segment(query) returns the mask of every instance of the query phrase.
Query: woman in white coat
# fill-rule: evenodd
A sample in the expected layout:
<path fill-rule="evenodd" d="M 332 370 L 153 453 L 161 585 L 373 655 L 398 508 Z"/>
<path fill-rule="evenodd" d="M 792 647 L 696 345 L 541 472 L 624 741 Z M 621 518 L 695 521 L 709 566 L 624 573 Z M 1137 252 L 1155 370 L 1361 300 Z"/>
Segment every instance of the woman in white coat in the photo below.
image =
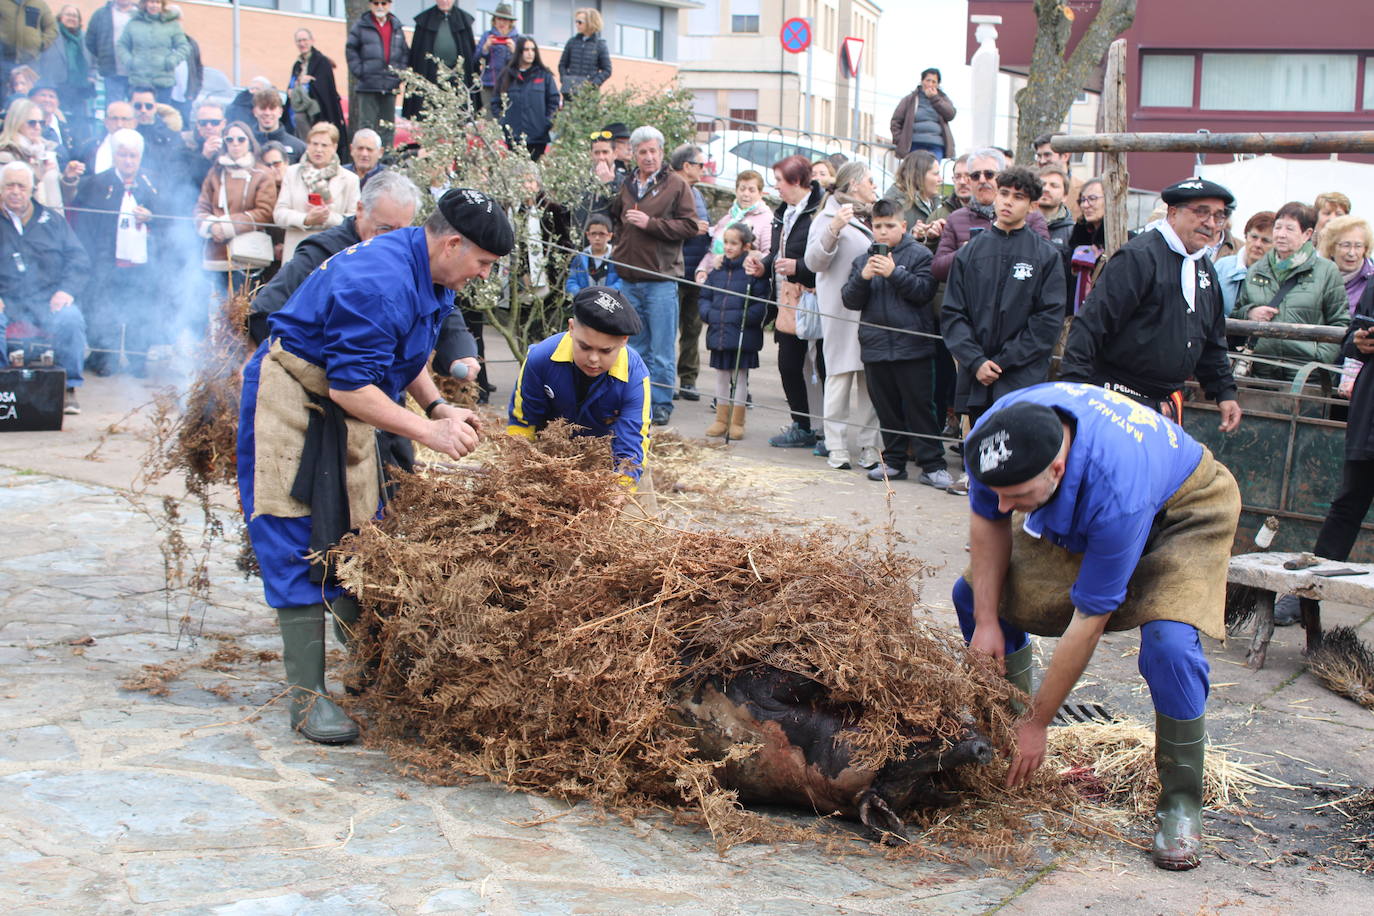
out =
<path fill-rule="evenodd" d="M 824 359 L 827 373 L 824 383 L 824 430 L 829 466 L 840 470 L 852 467 L 845 434 L 847 426 L 857 427 L 858 463 L 863 468 L 876 467 L 880 460 L 881 441 L 876 413 L 869 399 L 858 337 L 857 313 L 844 309 L 841 292 L 855 258 L 867 252 L 872 240 L 871 232 L 861 219 L 879 197 L 867 165 L 851 161 L 839 169 L 832 190 L 811 223 L 805 257 L 806 266 L 817 274 L 816 293 L 822 318 Z"/>
<path fill-rule="evenodd" d="M 286 230 L 281 258 L 283 264 L 290 259 L 297 245 L 309 235 L 338 225 L 356 212 L 360 193 L 360 180 L 356 173 L 341 168 L 337 152 L 339 133 L 336 126 L 328 122 L 319 122 L 312 127 L 308 135 L 305 156 L 300 162 L 289 167 L 283 179 L 274 210 L 274 223 Z"/>

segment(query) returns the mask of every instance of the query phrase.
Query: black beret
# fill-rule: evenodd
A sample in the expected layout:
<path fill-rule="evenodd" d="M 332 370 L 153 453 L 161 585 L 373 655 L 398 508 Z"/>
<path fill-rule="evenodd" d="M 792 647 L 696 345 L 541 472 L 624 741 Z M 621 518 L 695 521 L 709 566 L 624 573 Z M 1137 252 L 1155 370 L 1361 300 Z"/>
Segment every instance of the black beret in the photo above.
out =
<path fill-rule="evenodd" d="M 1161 195 L 1165 204 L 1174 205 L 1194 200 L 1211 198 L 1220 199 L 1229 207 L 1234 204 L 1234 197 L 1228 189 L 1217 183 L 1203 178 L 1193 177 L 1176 183 L 1164 189 Z"/>
<path fill-rule="evenodd" d="M 613 139 L 627 139 L 631 136 L 631 132 L 624 122 L 614 122 L 605 126 L 603 130 L 611 134 Z"/>
<path fill-rule="evenodd" d="M 969 475 L 988 486 L 1013 486 L 1027 482 L 1048 468 L 1058 454 L 1063 440 L 1063 427 L 1061 419 L 1054 409 L 1046 405 L 1022 401 L 987 414 L 972 432 L 965 444 L 965 454 Z"/>
<path fill-rule="evenodd" d="M 467 188 L 453 188 L 444 193 L 436 204 L 447 223 L 461 235 L 489 253 L 500 256 L 508 254 L 514 246 L 514 231 L 504 211 L 497 202 L 483 192 Z"/>
<path fill-rule="evenodd" d="M 642 326 L 638 314 L 621 292 L 608 286 L 590 286 L 580 291 L 574 296 L 572 305 L 574 317 L 578 323 L 597 331 L 614 336 L 632 336 L 641 332 Z"/>

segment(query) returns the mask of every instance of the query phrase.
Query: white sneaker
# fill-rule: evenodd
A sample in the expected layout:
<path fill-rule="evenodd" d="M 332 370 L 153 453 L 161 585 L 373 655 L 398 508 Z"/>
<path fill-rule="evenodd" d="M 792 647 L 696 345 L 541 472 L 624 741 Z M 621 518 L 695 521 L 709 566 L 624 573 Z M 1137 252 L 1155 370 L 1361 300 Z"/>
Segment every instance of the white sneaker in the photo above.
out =
<path fill-rule="evenodd" d="M 831 450 L 826 460 L 829 467 L 840 470 L 848 470 L 852 468 L 848 451 L 844 449 Z"/>
<path fill-rule="evenodd" d="M 942 468 L 931 472 L 923 472 L 917 481 L 922 484 L 940 489 L 947 490 L 956 484 L 948 470 Z"/>
<path fill-rule="evenodd" d="M 968 494 L 969 482 L 967 473 L 961 475 L 958 481 L 951 486 L 947 488 L 947 492 L 953 495 L 963 496 Z"/>
<path fill-rule="evenodd" d="M 859 452 L 859 466 L 865 469 L 871 469 L 877 467 L 881 462 L 881 454 L 878 449 L 871 447 L 862 447 Z"/>

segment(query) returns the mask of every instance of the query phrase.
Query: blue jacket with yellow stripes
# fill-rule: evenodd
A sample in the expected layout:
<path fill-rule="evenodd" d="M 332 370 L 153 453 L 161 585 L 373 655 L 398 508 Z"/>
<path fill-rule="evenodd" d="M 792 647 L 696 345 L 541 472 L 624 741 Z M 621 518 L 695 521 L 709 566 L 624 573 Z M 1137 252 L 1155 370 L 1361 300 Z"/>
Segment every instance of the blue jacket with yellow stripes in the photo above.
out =
<path fill-rule="evenodd" d="M 649 438 L 650 411 L 649 374 L 641 356 L 628 346 L 623 347 L 611 369 L 593 380 L 584 401 L 578 405 L 576 397 L 575 373 L 580 371 L 573 362 L 573 340 L 567 331 L 548 338 L 530 348 L 511 395 L 507 432 L 533 439 L 537 431 L 553 420 L 562 418 L 581 427 L 580 435 L 612 436 L 611 453 L 617 470 L 637 486 L 644 465 Z"/>

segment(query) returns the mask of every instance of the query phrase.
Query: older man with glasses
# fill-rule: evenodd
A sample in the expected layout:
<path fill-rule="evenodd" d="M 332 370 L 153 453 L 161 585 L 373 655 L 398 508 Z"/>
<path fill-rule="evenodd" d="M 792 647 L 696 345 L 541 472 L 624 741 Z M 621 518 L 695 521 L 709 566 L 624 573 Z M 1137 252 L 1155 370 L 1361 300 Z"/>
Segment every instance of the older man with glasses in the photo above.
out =
<path fill-rule="evenodd" d="M 996 177 L 1008 166 L 1004 155 L 995 148 L 970 150 L 967 161 L 968 176 L 972 186 L 972 197 L 963 208 L 956 210 L 947 218 L 934 258 L 932 273 L 936 280 L 943 282 L 948 280 L 955 254 L 975 236 L 992 225 L 996 215 L 994 206 L 997 195 Z M 1026 222 L 1026 228 L 1048 240 L 1049 236 L 1047 224 L 1038 209 L 1033 209 Z"/>
<path fill-rule="evenodd" d="M 1206 254 L 1218 227 L 1228 218 L 1235 198 L 1225 187 L 1205 179 L 1191 177 L 1166 188 L 1161 195 L 1168 208 L 1165 220 L 1128 242 L 1110 259 L 1072 325 L 1060 371 L 1061 380 L 1093 383 L 1124 395 L 1181 422 L 1181 390 L 1187 378 L 1197 377 L 1208 397 L 1218 402 L 1222 432 L 1236 430 L 1243 415 L 1236 399 L 1236 386 L 1227 355 L 1224 306 L 1218 276 Z"/>

